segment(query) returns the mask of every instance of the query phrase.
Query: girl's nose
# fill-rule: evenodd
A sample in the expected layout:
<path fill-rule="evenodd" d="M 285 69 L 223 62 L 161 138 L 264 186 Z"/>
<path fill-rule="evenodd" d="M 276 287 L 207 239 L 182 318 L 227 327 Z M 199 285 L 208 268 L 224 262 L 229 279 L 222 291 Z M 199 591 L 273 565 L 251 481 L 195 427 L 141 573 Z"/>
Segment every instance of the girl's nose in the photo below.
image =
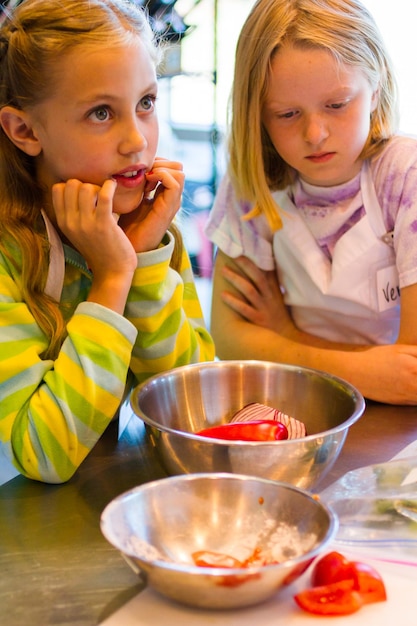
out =
<path fill-rule="evenodd" d="M 318 115 L 310 115 L 305 119 L 304 130 L 304 137 L 305 141 L 312 145 L 319 145 L 323 140 L 327 138 L 329 134 L 327 126 L 322 116 Z"/>
<path fill-rule="evenodd" d="M 119 145 L 119 150 L 121 154 L 139 153 L 146 149 L 147 145 L 146 137 L 142 127 L 137 119 L 136 119 L 124 124 L 121 130 L 121 135 Z"/>

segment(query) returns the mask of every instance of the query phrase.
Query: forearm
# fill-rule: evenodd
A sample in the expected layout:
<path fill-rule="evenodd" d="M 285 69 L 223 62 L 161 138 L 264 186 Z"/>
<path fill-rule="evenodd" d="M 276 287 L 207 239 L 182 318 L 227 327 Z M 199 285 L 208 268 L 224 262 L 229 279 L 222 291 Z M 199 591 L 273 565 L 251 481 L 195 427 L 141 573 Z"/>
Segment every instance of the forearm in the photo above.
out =
<path fill-rule="evenodd" d="M 263 273 L 252 263 L 243 257 L 231 260 L 220 252 L 217 256 L 214 275 L 211 320 L 211 330 L 216 343 L 217 355 L 221 358 L 254 358 L 289 363 L 326 370 L 322 365 L 332 366 L 334 373 L 342 371 L 345 373 L 346 365 L 345 351 L 353 351 L 353 346 L 346 344 L 335 344 L 318 337 L 299 331 L 294 324 L 287 308 L 284 304 L 280 288 L 273 273 Z"/>
<path fill-rule="evenodd" d="M 226 359 L 244 359 L 251 358 L 274 361 L 314 368 L 327 370 L 331 369 L 333 374 L 344 377 L 348 374 L 351 369 L 348 362 L 352 354 L 359 354 L 364 351 L 365 347 L 346 344 L 337 344 L 302 332 L 295 329 L 282 333 L 258 326 L 237 317 L 221 322 L 214 316 L 212 320 L 212 333 L 216 344 L 218 357 Z"/>
<path fill-rule="evenodd" d="M 111 274 L 107 273 L 105 277 L 93 276 L 92 284 L 86 301 L 95 303 L 105 307 L 121 315 L 123 315 L 132 279 L 133 273 L 125 273 L 119 274 L 115 272 Z"/>
<path fill-rule="evenodd" d="M 358 346 L 331 342 L 297 331 L 280 334 L 238 319 L 231 320 L 227 315 L 221 320 L 217 317 L 212 318 L 212 334 L 215 341 L 218 356 L 222 359 L 256 359 L 290 364 L 322 370 L 344 379 L 357 388 L 366 398 L 392 404 L 417 404 L 417 350 L 415 346 L 394 345 L 390 346 Z"/>
<path fill-rule="evenodd" d="M 225 359 L 257 359 L 281 362 L 322 370 L 345 379 L 356 387 L 366 398 L 396 404 L 417 404 L 417 346 L 412 342 L 402 345 L 359 345 L 352 343 L 338 343 L 298 330 L 284 304 L 280 287 L 273 272 L 264 273 L 244 256 L 232 261 L 220 252 L 216 260 L 213 287 L 211 330 L 216 343 L 217 355 Z"/>
<path fill-rule="evenodd" d="M 136 326 L 138 333 L 132 357 L 132 370 L 139 381 L 159 372 L 190 363 L 214 359 L 214 344 L 205 324 L 192 273 L 188 255 L 184 252 L 182 266 L 180 272 L 173 270 L 169 265 L 172 252 L 173 241 L 170 237 L 169 243 L 157 250 L 139 256 L 138 268 L 135 274 L 128 300 L 125 315 Z"/>

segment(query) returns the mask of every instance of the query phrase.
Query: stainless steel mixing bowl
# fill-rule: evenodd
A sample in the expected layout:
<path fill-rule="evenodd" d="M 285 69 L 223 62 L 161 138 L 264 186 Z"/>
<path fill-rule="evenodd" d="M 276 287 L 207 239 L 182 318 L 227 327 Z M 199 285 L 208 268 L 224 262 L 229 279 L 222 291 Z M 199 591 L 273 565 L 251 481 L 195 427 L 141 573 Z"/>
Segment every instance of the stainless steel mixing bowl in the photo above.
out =
<path fill-rule="evenodd" d="M 223 472 L 242 473 L 289 483 L 304 489 L 313 489 L 333 465 L 343 446 L 349 427 L 361 417 L 365 407 L 363 396 L 347 382 L 320 371 L 276 363 L 249 361 L 215 361 L 181 367 L 153 377 L 137 387 L 132 393 L 131 404 L 134 411 L 146 424 L 150 442 L 156 449 L 167 474 L 206 472 Z M 308 435 L 304 438 L 270 442 L 246 442 L 213 440 L 194 434 L 199 430 L 214 425 L 228 422 L 239 409 L 252 401 L 274 407 L 305 423 Z"/>
<path fill-rule="evenodd" d="M 196 607 L 219 609 L 243 607 L 258 603 L 272 596 L 283 586 L 289 585 L 301 575 L 317 555 L 321 553 L 334 536 L 338 524 L 331 511 L 305 491 L 282 483 L 236 474 L 208 473 L 183 475 L 160 479 L 137 487 L 115 498 L 102 513 L 101 528 L 105 537 L 145 579 L 148 585 L 168 598 Z M 223 554 L 242 560 L 255 552 L 280 563 L 235 568 L 201 567 L 194 564 L 192 553 L 203 550 Z"/>

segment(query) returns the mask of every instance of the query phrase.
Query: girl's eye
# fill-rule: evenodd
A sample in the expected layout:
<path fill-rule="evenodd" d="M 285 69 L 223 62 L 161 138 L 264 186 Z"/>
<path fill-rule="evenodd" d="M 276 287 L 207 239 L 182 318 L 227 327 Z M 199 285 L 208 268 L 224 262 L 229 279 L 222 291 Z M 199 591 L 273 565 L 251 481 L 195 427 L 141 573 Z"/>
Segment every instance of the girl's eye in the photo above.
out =
<path fill-rule="evenodd" d="M 344 107 L 345 105 L 345 103 L 343 102 L 339 102 L 337 103 L 333 103 L 329 105 L 329 108 L 334 109 L 340 109 Z"/>
<path fill-rule="evenodd" d="M 155 105 L 156 97 L 152 95 L 145 95 L 140 101 L 140 106 L 143 110 L 147 111 L 151 111 L 154 109 Z"/>
<path fill-rule="evenodd" d="M 278 118 L 281 119 L 290 119 L 295 116 L 297 112 L 295 111 L 286 111 L 288 112 L 278 114 Z"/>
<path fill-rule="evenodd" d="M 89 115 L 93 118 L 93 120 L 100 122 L 107 121 L 109 118 L 109 111 L 107 107 L 102 106 L 97 108 Z"/>

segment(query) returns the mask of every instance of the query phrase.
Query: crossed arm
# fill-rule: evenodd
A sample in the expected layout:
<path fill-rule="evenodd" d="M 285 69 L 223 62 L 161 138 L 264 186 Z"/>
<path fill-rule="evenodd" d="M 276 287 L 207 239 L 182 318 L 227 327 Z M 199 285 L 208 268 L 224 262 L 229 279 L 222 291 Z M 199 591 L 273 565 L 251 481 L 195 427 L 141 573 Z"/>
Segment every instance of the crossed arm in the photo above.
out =
<path fill-rule="evenodd" d="M 216 344 L 217 354 L 221 359 L 256 359 L 287 363 L 324 370 L 350 382 L 367 398 L 385 403 L 417 405 L 417 325 L 415 318 L 417 303 L 417 286 L 413 285 L 402 290 L 401 297 L 401 322 L 398 342 L 391 345 L 357 345 L 332 342 L 299 330 L 294 324 L 284 303 L 275 272 L 263 272 L 246 257 L 231 259 L 219 250 L 216 258 L 213 285 L 213 297 L 211 317 L 211 332 Z"/>

